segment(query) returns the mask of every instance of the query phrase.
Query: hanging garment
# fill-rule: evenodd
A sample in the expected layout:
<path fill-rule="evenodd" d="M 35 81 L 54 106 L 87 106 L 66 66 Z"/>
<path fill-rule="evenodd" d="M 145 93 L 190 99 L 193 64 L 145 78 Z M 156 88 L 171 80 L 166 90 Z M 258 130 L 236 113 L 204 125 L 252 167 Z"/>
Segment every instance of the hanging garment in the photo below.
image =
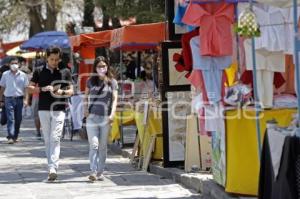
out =
<path fill-rule="evenodd" d="M 194 26 L 190 26 L 183 23 L 182 20 L 182 19 L 185 14 L 187 8 L 187 4 L 185 3 L 178 3 L 177 6 L 176 13 L 175 11 L 175 16 L 173 22 L 173 23 L 178 25 L 182 27 L 186 27 L 188 31 L 191 31 L 195 29 L 195 27 Z"/>
<path fill-rule="evenodd" d="M 192 38 L 190 42 L 191 46 L 193 61 L 193 70 L 201 70 L 201 75 L 198 75 L 199 80 L 203 80 L 202 86 L 200 87 L 205 97 L 207 96 L 208 101 L 204 98 L 204 102 L 214 103 L 220 101 L 224 95 L 224 82 L 227 80 L 224 80 L 226 73 L 224 76 L 224 69 L 229 67 L 232 62 L 232 56 L 213 57 L 211 56 L 199 56 L 200 48 L 200 44 L 201 40 L 199 36 L 197 36 Z"/>
<path fill-rule="evenodd" d="M 259 70 L 264 70 L 276 72 L 285 72 L 285 56 L 283 51 L 272 52 L 267 50 L 261 49 L 259 49 L 255 51 L 256 55 L 256 69 Z M 246 68 L 247 70 L 251 70 L 253 69 L 252 52 L 252 43 L 250 39 L 248 39 L 244 41 L 245 52 L 246 64 Z"/>
<path fill-rule="evenodd" d="M 263 4 L 257 4 L 253 6 L 253 10 L 256 15 L 258 21 L 260 25 L 261 35 L 260 37 L 255 38 L 256 45 L 256 49 L 262 49 L 268 51 L 276 51 L 274 52 L 281 51 L 285 51 L 286 49 L 285 38 L 285 24 L 287 19 L 286 18 L 284 11 L 284 9 L 274 7 Z"/>
<path fill-rule="evenodd" d="M 287 136 L 285 139 L 281 157 L 279 171 L 276 177 L 272 162 L 271 150 L 269 142 L 268 131 L 265 135 L 262 153 L 261 163 L 259 185 L 259 199 L 295 199 L 299 198 L 299 193 L 297 179 L 299 175 L 299 168 L 296 168 L 299 166 L 300 152 L 300 142 L 298 137 L 292 136 Z"/>
<path fill-rule="evenodd" d="M 191 47 L 190 42 L 192 38 L 198 35 L 199 35 L 199 29 L 196 29 L 192 31 L 187 33 L 183 34 L 181 38 L 182 50 L 182 54 L 184 63 L 184 67 L 188 70 L 192 70 L 193 66 L 193 60 Z"/>
<path fill-rule="evenodd" d="M 184 23 L 195 26 L 200 26 L 200 31 L 201 43 L 201 55 L 210 56 L 227 56 L 233 54 L 232 37 L 232 24 L 234 21 L 234 4 L 232 4 L 221 2 L 223 3 L 198 4 L 190 3 L 184 16 L 182 20 Z"/>
<path fill-rule="evenodd" d="M 257 71 L 257 84 L 259 101 L 261 102 L 262 107 L 264 107 L 269 108 L 273 106 L 273 94 L 274 92 L 273 88 L 274 72 L 270 71 L 261 70 Z"/>
<path fill-rule="evenodd" d="M 293 61 L 293 56 L 291 55 L 286 55 L 285 58 L 285 73 L 282 73 L 284 80 L 285 80 L 285 84 L 283 86 L 276 90 L 276 93 L 293 94 L 295 94 L 295 67 Z"/>
<path fill-rule="evenodd" d="M 271 101 L 271 97 L 273 100 L 274 89 L 273 91 L 273 86 L 274 84 L 275 88 L 280 88 L 285 82 L 285 81 L 281 73 L 275 72 L 272 76 L 273 72 L 261 70 L 257 72 L 257 85 L 258 93 L 260 101 L 264 106 L 269 107 L 270 107 Z M 241 82 L 248 85 L 251 84 L 252 89 L 253 87 L 253 75 L 252 71 L 245 71 L 241 76 L 240 81 L 241 79 Z M 270 94 L 272 90 L 273 94 Z M 267 90 L 266 91 L 266 92 L 263 91 Z M 254 96 L 253 93 L 252 96 Z M 270 83 L 271 80 L 271 85 Z"/>
<path fill-rule="evenodd" d="M 232 56 L 221 56 L 217 57 L 209 56 L 199 56 L 199 54 L 203 54 L 201 52 L 202 49 L 200 48 L 202 39 L 200 36 L 195 36 L 197 37 L 193 37 L 190 41 L 190 44 L 192 53 L 193 65 L 193 69 L 202 70 L 210 70 L 213 68 L 217 68 L 221 70 L 228 68 L 232 63 Z"/>
<path fill-rule="evenodd" d="M 286 8 L 285 10 L 284 8 L 285 19 L 286 17 L 285 32 L 285 40 L 286 46 L 285 53 L 291 55 L 295 54 L 294 53 L 294 46 L 295 42 L 294 39 L 295 35 L 294 22 L 294 12 L 293 8 Z M 300 7 L 298 7 L 298 16 L 300 12 Z M 299 19 L 298 21 L 298 32 L 299 30 Z"/>

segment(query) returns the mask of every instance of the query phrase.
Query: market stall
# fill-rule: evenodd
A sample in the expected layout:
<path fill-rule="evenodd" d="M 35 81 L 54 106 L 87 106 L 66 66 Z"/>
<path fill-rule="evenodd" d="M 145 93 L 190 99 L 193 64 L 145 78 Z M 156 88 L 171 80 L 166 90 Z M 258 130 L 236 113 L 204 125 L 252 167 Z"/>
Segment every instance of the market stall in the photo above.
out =
<path fill-rule="evenodd" d="M 120 118 L 119 125 L 120 123 L 120 136 L 116 135 L 116 136 L 121 138 L 121 143 L 123 140 L 122 124 L 127 124 L 123 122 L 123 117 L 128 113 L 134 111 L 134 118 L 138 131 L 138 137 L 137 137 L 133 155 L 134 156 L 137 149 L 138 143 L 140 143 L 142 151 L 142 155 L 144 158 L 149 160 L 144 162 L 149 162 L 151 157 L 151 152 L 153 149 L 154 159 L 162 159 L 162 140 L 161 136 L 159 136 L 162 132 L 160 128 L 158 128 L 160 123 L 160 119 L 154 118 L 152 113 L 153 109 L 150 105 L 146 112 L 142 113 L 143 109 L 142 110 L 138 107 L 132 110 L 133 105 L 128 109 L 125 104 L 127 103 L 128 97 L 125 96 L 125 92 L 122 92 L 126 89 L 123 86 L 125 82 L 121 74 L 120 86 L 121 88 L 121 95 L 120 104 L 123 104 L 125 106 L 121 106 L 119 110 Z M 122 56 L 122 52 L 135 51 L 142 51 L 151 49 L 156 50 L 160 42 L 165 41 L 165 30 L 166 28 L 165 23 L 155 23 L 151 24 L 132 25 L 113 30 L 112 33 L 111 48 L 115 50 L 120 50 Z M 131 101 L 135 104 L 144 104 L 154 100 L 154 89 L 151 93 L 152 98 L 138 99 L 139 100 L 143 100 L 143 103 L 138 103 Z M 123 60 L 121 55 L 120 64 L 121 62 L 121 67 L 120 71 L 123 71 Z M 138 87 L 136 82 L 132 82 L 133 88 Z M 149 166 L 145 163 L 143 167 L 145 170 Z M 156 127 L 154 129 L 152 125 L 155 120 Z M 142 118 L 147 118 L 144 120 L 140 119 Z M 148 152 L 150 155 L 146 156 Z M 153 144 L 148 144 L 151 142 Z"/>
<path fill-rule="evenodd" d="M 280 159 L 285 160 L 287 155 L 277 155 L 271 157 L 277 160 L 277 164 L 269 160 L 275 149 L 271 142 L 277 139 L 284 143 L 283 137 L 297 139 L 297 129 L 295 125 L 299 122 L 295 116 L 298 110 L 299 116 L 300 98 L 295 97 L 300 91 L 300 75 L 298 55 L 299 48 L 298 33 L 298 14 L 297 1 L 248 1 L 244 0 L 224 1 L 192 0 L 188 2 L 184 1 L 170 1 L 168 9 L 169 22 L 174 20 L 177 25 L 169 25 L 170 33 L 169 38 L 181 41 L 182 52 L 175 56 L 174 52 L 168 59 L 174 59 L 178 64 L 171 64 L 163 76 L 170 76 L 171 67 L 187 77 L 194 91 L 191 105 L 193 110 L 199 117 L 198 124 L 193 126 L 200 135 L 211 135 L 211 149 L 212 173 L 215 181 L 224 187 L 227 192 L 245 195 L 258 195 L 263 198 L 274 198 L 269 195 L 285 195 L 282 193 L 294 193 L 296 183 L 289 186 L 284 186 L 283 190 L 269 187 L 279 187 L 276 180 L 277 172 L 279 178 L 288 181 L 296 181 L 280 170 L 269 171 L 272 167 L 265 162 L 278 166 Z M 283 132 L 271 139 L 272 134 L 268 134 L 267 145 L 265 132 L 274 130 L 266 127 L 268 121 L 276 120 L 277 124 L 275 132 Z M 233 79 L 233 84 L 229 80 L 227 71 L 234 64 L 237 68 L 237 72 Z M 295 79 L 297 92 L 288 89 L 291 79 Z M 290 65 L 295 65 L 295 78 L 290 77 Z M 287 56 L 294 56 L 293 63 L 288 65 Z M 281 145 L 276 145 L 287 154 L 288 150 Z M 289 168 L 295 168 L 296 162 L 295 160 Z M 167 79 L 167 84 L 172 80 Z M 175 165 L 175 161 L 170 166 Z M 181 75 L 177 73 L 177 77 Z"/>

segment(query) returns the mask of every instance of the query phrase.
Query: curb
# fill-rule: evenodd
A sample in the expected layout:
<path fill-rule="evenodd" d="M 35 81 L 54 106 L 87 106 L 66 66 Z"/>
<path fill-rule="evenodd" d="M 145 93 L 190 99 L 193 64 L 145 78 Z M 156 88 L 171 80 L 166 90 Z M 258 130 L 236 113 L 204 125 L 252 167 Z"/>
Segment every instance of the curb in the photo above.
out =
<path fill-rule="evenodd" d="M 254 197 L 242 197 L 231 195 L 225 192 L 224 188 L 219 185 L 212 180 L 212 175 L 205 173 L 187 173 L 177 168 L 165 168 L 161 166 L 159 162 L 153 162 L 149 164 L 149 172 L 160 176 L 163 178 L 170 179 L 175 182 L 181 184 L 187 188 L 194 190 L 202 194 L 202 198 L 217 199 L 257 199 Z M 125 158 L 129 158 L 132 150 L 132 148 L 120 148 L 120 146 L 116 144 L 110 144 L 109 147 L 110 150 L 115 153 L 121 155 Z"/>

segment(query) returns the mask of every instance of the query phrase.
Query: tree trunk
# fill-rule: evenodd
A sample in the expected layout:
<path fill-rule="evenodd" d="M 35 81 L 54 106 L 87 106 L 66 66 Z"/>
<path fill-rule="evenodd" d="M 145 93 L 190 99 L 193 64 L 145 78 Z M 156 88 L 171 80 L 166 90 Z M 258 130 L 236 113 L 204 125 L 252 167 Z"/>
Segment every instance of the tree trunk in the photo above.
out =
<path fill-rule="evenodd" d="M 49 0 L 46 2 L 47 12 L 47 19 L 45 21 L 45 25 L 44 30 L 47 31 L 56 30 L 57 14 L 58 14 L 56 6 L 57 6 L 55 0 Z"/>
<path fill-rule="evenodd" d="M 39 6 L 35 6 L 37 7 L 29 7 L 29 12 L 28 12 L 30 23 L 30 28 L 29 37 L 31 37 L 35 34 L 40 32 L 43 31 L 43 25 L 42 19 L 40 13 L 41 7 Z"/>

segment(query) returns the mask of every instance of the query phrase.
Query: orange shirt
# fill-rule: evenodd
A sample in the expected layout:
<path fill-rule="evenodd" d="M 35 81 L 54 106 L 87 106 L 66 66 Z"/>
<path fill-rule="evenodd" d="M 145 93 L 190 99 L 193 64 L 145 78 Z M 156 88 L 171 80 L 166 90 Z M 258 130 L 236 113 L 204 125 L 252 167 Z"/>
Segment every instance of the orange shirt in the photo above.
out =
<path fill-rule="evenodd" d="M 182 21 L 189 25 L 196 26 L 200 26 L 199 32 L 200 30 L 201 50 L 201 55 L 206 56 L 227 56 L 233 54 L 233 50 L 232 39 L 233 41 L 232 32 L 232 24 L 234 21 L 234 4 L 227 3 L 221 2 L 223 3 L 211 3 L 205 4 L 189 3 L 188 7 Z"/>

